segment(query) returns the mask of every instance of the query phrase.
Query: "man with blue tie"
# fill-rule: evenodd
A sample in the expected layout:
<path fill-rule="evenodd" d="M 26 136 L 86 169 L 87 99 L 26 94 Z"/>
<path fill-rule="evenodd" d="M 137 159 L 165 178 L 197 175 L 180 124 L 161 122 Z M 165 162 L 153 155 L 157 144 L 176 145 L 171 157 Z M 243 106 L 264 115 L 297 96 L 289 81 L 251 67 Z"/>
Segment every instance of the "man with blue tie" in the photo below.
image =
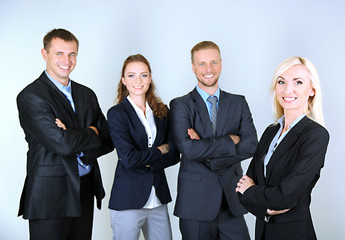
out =
<path fill-rule="evenodd" d="M 248 105 L 243 96 L 231 94 L 219 89 L 218 82 L 222 67 L 219 47 L 215 43 L 208 41 L 203 41 L 194 46 L 191 52 L 192 68 L 198 81 L 195 89 L 186 95 L 172 100 L 170 104 L 172 128 L 175 142 L 182 155 L 178 179 L 178 191 L 174 214 L 180 218 L 180 229 L 183 240 L 246 240 L 250 239 L 247 227 L 243 215 L 247 212 L 239 202 L 235 191 L 237 182 L 242 176 L 241 161 L 253 156 L 257 143 L 257 136 Z"/>
<path fill-rule="evenodd" d="M 37 79 L 22 90 L 17 97 L 17 104 L 20 122 L 25 134 L 29 149 L 27 155 L 27 174 L 21 198 L 18 216 L 29 219 L 30 240 L 79 240 L 91 239 L 92 231 L 94 204 L 94 197 L 96 197 L 97 206 L 100 210 L 102 200 L 105 194 L 103 187 L 97 158 L 112 151 L 113 147 L 105 118 L 101 111 L 95 93 L 90 89 L 73 81 L 68 77 L 76 65 L 79 41 L 71 32 L 64 29 L 55 29 L 46 34 L 43 40 L 44 47 L 41 51 L 43 57 L 46 62 L 46 69 Z"/>

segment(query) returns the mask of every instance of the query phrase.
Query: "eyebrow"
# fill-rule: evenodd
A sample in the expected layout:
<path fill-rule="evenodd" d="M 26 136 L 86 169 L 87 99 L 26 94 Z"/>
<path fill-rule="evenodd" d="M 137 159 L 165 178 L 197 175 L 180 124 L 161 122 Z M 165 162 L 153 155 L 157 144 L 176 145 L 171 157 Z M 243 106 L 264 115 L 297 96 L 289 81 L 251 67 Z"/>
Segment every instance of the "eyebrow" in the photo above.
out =
<path fill-rule="evenodd" d="M 136 72 L 129 72 L 126 74 L 136 74 Z M 142 72 L 139 74 L 150 74 L 147 72 Z"/>
<path fill-rule="evenodd" d="M 293 78 L 293 81 L 300 80 L 304 80 L 304 79 L 300 77 L 295 77 L 297 78 Z M 282 79 L 286 80 L 284 77 L 280 76 L 279 75 L 277 79 L 281 78 Z"/>

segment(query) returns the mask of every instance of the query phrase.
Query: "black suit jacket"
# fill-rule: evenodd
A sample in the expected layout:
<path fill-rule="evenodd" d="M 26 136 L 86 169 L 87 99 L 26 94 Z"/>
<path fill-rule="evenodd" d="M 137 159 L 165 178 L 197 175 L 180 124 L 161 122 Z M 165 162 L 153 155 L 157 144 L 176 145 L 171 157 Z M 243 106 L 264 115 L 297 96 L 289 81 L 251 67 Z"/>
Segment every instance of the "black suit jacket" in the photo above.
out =
<path fill-rule="evenodd" d="M 165 204 L 171 201 L 170 193 L 164 171 L 165 168 L 173 165 L 179 162 L 179 153 L 173 143 L 168 130 L 168 121 L 167 117 L 161 118 L 154 116 L 157 131 L 155 140 L 152 147 L 148 147 L 147 135 L 144 127 L 130 102 L 126 98 L 120 103 L 108 110 L 107 116 L 110 133 L 117 152 L 118 158 L 114 181 L 109 204 L 109 208 L 115 210 L 138 209 L 142 208 L 147 201 L 154 185 L 156 193 L 161 203 Z M 170 151 L 163 155 L 157 147 L 164 143 L 168 143 L 170 147 Z M 150 165 L 150 167 L 145 166 Z"/>
<path fill-rule="evenodd" d="M 73 81 L 71 82 L 72 94 L 76 112 L 75 114 L 68 100 L 64 95 L 49 79 L 43 71 L 40 77 L 21 91 L 17 97 L 17 101 L 20 123 L 24 131 L 26 140 L 29 148 L 27 155 L 27 174 L 21 198 L 19 211 L 18 215 L 28 219 L 43 219 L 65 217 L 79 217 L 81 213 L 79 189 L 80 183 L 76 154 L 84 151 L 86 164 L 91 164 L 93 168 L 92 173 L 94 181 L 94 193 L 97 199 L 97 207 L 101 208 L 101 200 L 105 194 L 102 184 L 97 158 L 113 150 L 113 146 L 109 134 L 105 118 L 100 109 L 96 96 L 92 90 Z M 66 126 L 67 132 L 56 126 L 54 118 L 59 118 Z M 92 130 L 87 126 L 95 126 L 99 131 L 99 136 Z"/>
<path fill-rule="evenodd" d="M 224 193 L 231 211 L 233 215 L 238 216 L 242 215 L 247 212 L 239 202 L 235 191 L 236 185 L 243 172 L 239 162 L 252 156 L 256 148 L 257 142 L 257 137 L 256 132 L 248 106 L 244 96 L 234 95 L 220 90 L 220 97 L 218 107 L 216 137 L 213 136 L 212 126 L 207 108 L 199 93 L 195 89 L 187 95 L 172 100 L 170 104 L 171 108 L 171 118 L 174 140 L 178 148 L 182 155 L 178 179 L 178 192 L 174 214 L 180 218 L 204 221 L 209 221 L 215 219 L 219 211 Z M 197 132 L 201 139 L 192 141 L 187 133 L 188 128 L 192 128 Z M 236 146 L 229 136 L 231 134 L 240 136 L 241 140 Z"/>
<path fill-rule="evenodd" d="M 263 172 L 263 160 L 267 152 L 269 145 L 279 129 L 279 124 L 272 125 L 267 128 L 263 134 L 255 154 L 248 169 L 247 175 L 253 179 L 257 185 L 248 188 L 241 197 L 241 203 L 252 213 L 257 217 L 256 230 L 256 239 L 262 239 L 265 225 L 264 218 L 267 209 L 275 210 L 279 210 L 291 208 L 291 210 L 283 214 L 273 216 L 269 219 L 271 223 L 292 223 L 302 221 L 300 224 L 288 226 L 284 229 L 279 229 L 279 232 L 267 234 L 279 236 L 275 234 L 284 235 L 289 239 L 316 239 L 310 215 L 311 192 L 320 176 L 320 171 L 324 164 L 325 155 L 329 139 L 329 135 L 326 129 L 317 123 L 306 117 L 305 117 L 293 127 L 280 143 L 273 154 L 267 166 L 266 175 L 265 179 Z M 294 235 L 296 231 L 303 235 Z"/>

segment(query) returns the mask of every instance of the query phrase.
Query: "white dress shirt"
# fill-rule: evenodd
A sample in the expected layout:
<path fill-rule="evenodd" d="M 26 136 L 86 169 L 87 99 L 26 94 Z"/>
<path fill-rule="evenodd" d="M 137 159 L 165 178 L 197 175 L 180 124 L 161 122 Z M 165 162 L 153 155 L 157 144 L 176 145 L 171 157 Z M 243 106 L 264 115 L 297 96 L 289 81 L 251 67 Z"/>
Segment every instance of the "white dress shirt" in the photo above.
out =
<path fill-rule="evenodd" d="M 146 101 L 146 108 L 145 115 L 143 110 L 138 107 L 131 99 L 128 95 L 127 97 L 128 101 L 130 102 L 137 114 L 139 118 L 145 129 L 147 135 L 148 141 L 148 148 L 152 147 L 153 143 L 154 143 L 157 131 L 156 125 L 155 124 L 153 112 L 148 103 Z M 152 189 L 149 197 L 147 202 L 146 203 L 143 208 L 151 209 L 159 206 L 162 205 L 155 192 L 155 188 L 152 185 Z"/>

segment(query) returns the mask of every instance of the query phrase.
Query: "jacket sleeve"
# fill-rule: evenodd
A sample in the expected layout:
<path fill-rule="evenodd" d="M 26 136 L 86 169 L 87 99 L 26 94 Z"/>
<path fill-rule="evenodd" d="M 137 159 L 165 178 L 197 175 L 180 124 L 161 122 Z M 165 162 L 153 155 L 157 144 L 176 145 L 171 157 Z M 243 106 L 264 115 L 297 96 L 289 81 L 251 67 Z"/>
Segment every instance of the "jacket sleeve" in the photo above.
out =
<path fill-rule="evenodd" d="M 56 154 L 66 156 L 74 155 L 83 151 L 87 151 L 102 146 L 102 143 L 95 132 L 89 128 L 85 128 L 78 130 L 72 130 L 65 131 L 55 125 L 55 120 L 56 116 L 53 109 L 43 97 L 31 91 L 20 92 L 17 98 L 17 107 L 18 107 L 20 123 L 26 135 L 28 142 L 32 144 L 36 141 L 38 142 L 50 151 Z"/>
<path fill-rule="evenodd" d="M 173 128 L 174 140 L 181 154 L 186 157 L 186 159 L 193 161 L 204 161 L 209 158 L 210 162 L 210 166 L 212 170 L 224 168 L 239 162 L 252 156 L 255 150 L 257 143 L 256 131 L 252 121 L 251 115 L 247 104 L 244 101 L 242 108 L 241 119 L 241 123 L 238 135 L 240 136 L 241 140 L 239 144 L 235 145 L 229 135 L 219 136 L 194 140 L 190 139 L 187 130 L 192 127 L 191 120 L 191 114 L 188 106 L 179 99 L 171 100 L 171 117 L 173 124 Z"/>
<path fill-rule="evenodd" d="M 248 105 L 244 97 L 241 103 L 242 107 L 241 114 L 240 126 L 239 128 L 238 135 L 240 138 L 240 142 L 235 145 L 231 139 L 231 142 L 234 146 L 235 151 L 227 158 L 219 158 L 211 159 L 210 164 L 212 170 L 215 171 L 224 168 L 228 167 L 236 163 L 238 163 L 253 156 L 254 153 L 258 144 L 256 130 L 254 126 L 251 113 Z"/>
<path fill-rule="evenodd" d="M 128 121 L 130 121 L 126 115 L 121 109 L 112 107 L 108 112 L 107 115 L 109 129 L 112 140 L 117 151 L 117 154 L 119 159 L 125 168 L 144 168 L 148 165 L 153 164 L 158 161 L 164 159 L 164 156 L 157 147 L 146 148 L 141 148 L 137 147 L 131 138 L 136 136 L 134 134 L 132 137 L 130 131 L 129 133 Z"/>
<path fill-rule="evenodd" d="M 84 152 L 85 157 L 83 159 L 86 164 L 89 164 L 97 160 L 97 158 L 110 152 L 114 150 L 114 148 L 110 135 L 108 127 L 107 122 L 98 104 L 99 103 L 97 103 L 98 109 L 97 120 L 92 126 L 96 127 L 99 132 L 98 138 L 100 139 L 101 143 L 102 143 L 100 147 L 95 148 L 91 150 L 85 151 Z"/>
<path fill-rule="evenodd" d="M 301 144 L 297 156 L 298 160 L 291 173 L 284 178 L 279 185 L 270 187 L 263 185 L 256 185 L 252 186 L 245 191 L 241 198 L 241 202 L 247 209 L 256 208 L 278 210 L 292 208 L 297 202 L 302 195 L 313 187 L 319 177 L 321 168 L 323 167 L 326 152 L 329 139 L 329 134 L 323 127 L 317 127 L 319 128 L 314 128 L 301 135 Z"/>
<path fill-rule="evenodd" d="M 171 125 L 170 117 L 170 113 L 169 115 L 169 117 L 168 122 L 169 120 L 168 126 L 167 143 L 169 146 L 170 147 L 170 151 L 166 154 L 164 154 L 164 159 L 160 161 L 158 161 L 150 165 L 152 171 L 159 171 L 163 169 L 171 166 L 177 164 L 180 160 L 180 153 L 179 153 L 177 148 L 173 141 Z"/>

